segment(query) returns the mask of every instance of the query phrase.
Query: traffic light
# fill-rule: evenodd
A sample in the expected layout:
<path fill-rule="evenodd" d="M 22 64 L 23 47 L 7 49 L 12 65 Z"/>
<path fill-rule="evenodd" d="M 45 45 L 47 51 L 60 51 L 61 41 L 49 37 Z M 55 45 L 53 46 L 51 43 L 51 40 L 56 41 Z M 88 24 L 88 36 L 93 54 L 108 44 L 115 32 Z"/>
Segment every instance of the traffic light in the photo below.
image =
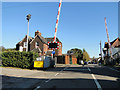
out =
<path fill-rule="evenodd" d="M 31 17 L 31 15 L 29 13 L 27 16 L 26 15 L 28 22 Z"/>
<path fill-rule="evenodd" d="M 59 42 L 48 42 L 48 48 L 51 49 L 59 49 Z"/>

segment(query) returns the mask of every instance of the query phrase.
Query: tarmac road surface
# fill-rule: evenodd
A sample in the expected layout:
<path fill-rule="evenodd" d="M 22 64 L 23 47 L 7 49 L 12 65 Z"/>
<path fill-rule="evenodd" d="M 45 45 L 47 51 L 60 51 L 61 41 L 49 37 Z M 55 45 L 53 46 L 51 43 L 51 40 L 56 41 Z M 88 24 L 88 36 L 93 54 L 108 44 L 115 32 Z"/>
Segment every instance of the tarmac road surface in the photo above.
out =
<path fill-rule="evenodd" d="M 2 82 L 3 89 L 5 88 L 9 89 L 10 88 L 22 88 L 34 90 L 39 90 L 44 89 L 51 90 L 55 89 L 53 90 L 64 88 L 66 88 L 71 89 L 69 88 L 76 89 L 76 88 L 83 89 L 92 89 L 99 90 L 110 89 L 119 90 L 120 88 L 120 82 L 119 80 L 120 76 L 120 72 L 118 72 L 114 70 L 112 70 L 107 67 L 101 66 L 96 65 L 98 64 L 93 64 L 89 65 L 85 65 L 83 68 L 82 65 L 57 65 L 56 68 L 50 68 L 44 71 L 40 70 L 26 70 L 10 68 L 1 68 L 3 69 L 2 78 L 3 81 Z"/>

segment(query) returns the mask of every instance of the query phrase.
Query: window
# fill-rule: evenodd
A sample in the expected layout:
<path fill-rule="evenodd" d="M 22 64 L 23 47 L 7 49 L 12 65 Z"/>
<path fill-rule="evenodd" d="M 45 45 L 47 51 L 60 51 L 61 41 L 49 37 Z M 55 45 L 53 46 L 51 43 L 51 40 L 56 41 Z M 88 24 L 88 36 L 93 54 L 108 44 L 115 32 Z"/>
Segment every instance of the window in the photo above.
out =
<path fill-rule="evenodd" d="M 39 42 L 35 42 L 37 43 L 34 45 L 39 46 Z"/>
<path fill-rule="evenodd" d="M 21 45 L 19 48 L 20 53 L 21 52 L 23 51 L 23 47 Z"/>
<path fill-rule="evenodd" d="M 27 42 L 24 42 L 24 48 L 27 48 Z"/>

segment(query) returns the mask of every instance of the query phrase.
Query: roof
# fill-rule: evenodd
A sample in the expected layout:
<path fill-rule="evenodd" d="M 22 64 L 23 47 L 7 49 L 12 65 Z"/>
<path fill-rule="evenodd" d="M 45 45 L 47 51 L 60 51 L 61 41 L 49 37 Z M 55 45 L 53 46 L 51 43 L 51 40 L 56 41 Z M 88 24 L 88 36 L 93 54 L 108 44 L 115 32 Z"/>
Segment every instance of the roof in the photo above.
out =
<path fill-rule="evenodd" d="M 30 42 L 31 44 L 33 40 L 34 41 L 37 36 L 43 43 L 47 44 L 47 40 L 43 37 L 39 35 L 34 36 L 36 37 Z"/>
<path fill-rule="evenodd" d="M 110 41 L 111 45 L 118 39 L 120 41 L 119 37 L 115 39 L 115 40 L 111 42 Z"/>
<path fill-rule="evenodd" d="M 31 42 L 34 38 L 29 36 L 28 37 L 28 41 Z M 27 36 L 26 34 L 25 36 L 22 40 L 17 43 L 18 44 L 20 44 Z"/>
<path fill-rule="evenodd" d="M 28 39 L 29 43 L 32 43 L 35 39 L 37 36 L 41 41 L 42 42 L 45 44 L 48 44 L 48 42 L 52 42 L 54 38 L 54 37 L 49 38 L 45 38 L 40 35 L 36 35 L 35 38 L 29 36 Z M 16 44 L 20 44 L 27 36 L 26 34 L 24 38 L 22 38 L 24 39 L 19 42 Z M 57 37 L 56 40 L 56 41 L 62 43 Z"/>
<path fill-rule="evenodd" d="M 36 35 L 40 38 L 38 39 L 41 39 L 43 43 L 47 44 L 47 40 L 43 37 L 39 35 Z"/>
<path fill-rule="evenodd" d="M 54 39 L 54 37 L 50 37 L 52 38 L 44 38 L 48 41 L 46 42 L 52 42 Z M 57 37 L 56 40 L 56 41 L 62 43 Z"/>
<path fill-rule="evenodd" d="M 120 41 L 119 37 L 117 38 L 111 42 L 110 43 L 113 47 L 113 45 L 118 39 L 119 43 Z M 108 42 L 105 42 L 104 48 L 109 48 Z M 120 45 L 116 45 L 118 46 L 114 46 L 116 47 L 120 47 Z"/>

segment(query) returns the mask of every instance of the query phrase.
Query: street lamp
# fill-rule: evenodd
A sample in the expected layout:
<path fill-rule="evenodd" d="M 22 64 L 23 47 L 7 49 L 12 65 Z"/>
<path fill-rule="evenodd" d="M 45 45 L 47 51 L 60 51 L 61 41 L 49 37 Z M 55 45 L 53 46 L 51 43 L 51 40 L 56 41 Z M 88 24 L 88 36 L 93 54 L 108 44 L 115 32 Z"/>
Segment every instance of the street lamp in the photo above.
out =
<path fill-rule="evenodd" d="M 27 36 L 27 42 L 26 53 L 28 50 L 28 42 L 29 30 L 29 21 L 31 17 L 31 15 L 29 14 L 25 17 L 27 17 L 28 23 Z"/>

